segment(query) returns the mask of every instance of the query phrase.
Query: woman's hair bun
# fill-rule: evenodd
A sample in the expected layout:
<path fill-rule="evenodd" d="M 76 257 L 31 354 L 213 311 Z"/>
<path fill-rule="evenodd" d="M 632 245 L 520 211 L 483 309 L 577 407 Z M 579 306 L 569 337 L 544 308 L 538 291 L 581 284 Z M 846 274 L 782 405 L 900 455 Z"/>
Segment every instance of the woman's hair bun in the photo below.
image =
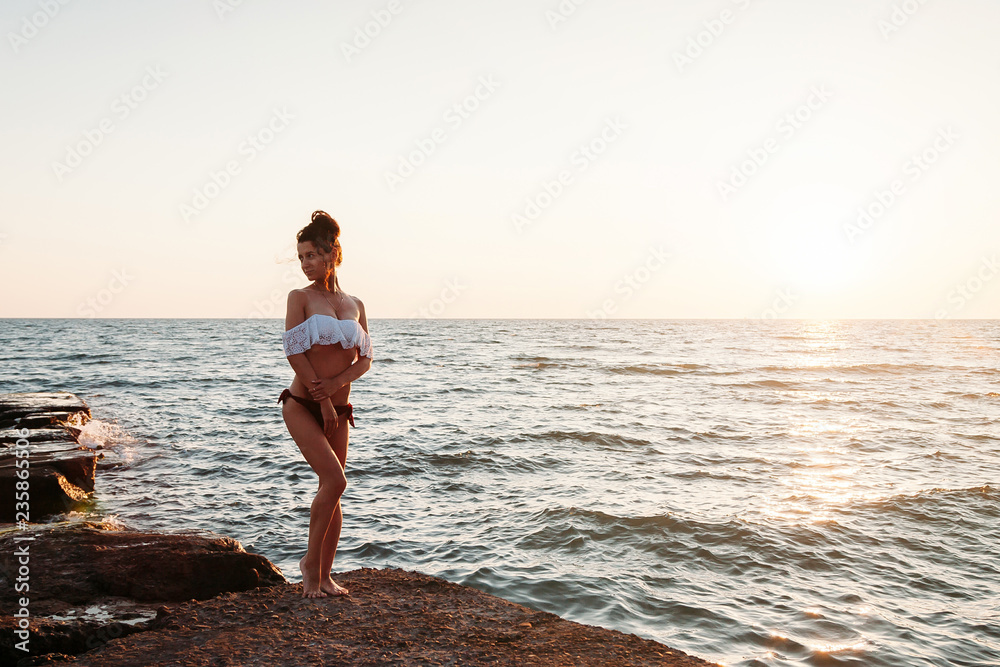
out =
<path fill-rule="evenodd" d="M 334 233 L 334 237 L 339 236 L 340 230 L 339 224 L 334 219 L 334 218 L 324 211 L 318 210 L 313 212 L 311 219 L 312 223 L 322 226 L 328 226 Z"/>

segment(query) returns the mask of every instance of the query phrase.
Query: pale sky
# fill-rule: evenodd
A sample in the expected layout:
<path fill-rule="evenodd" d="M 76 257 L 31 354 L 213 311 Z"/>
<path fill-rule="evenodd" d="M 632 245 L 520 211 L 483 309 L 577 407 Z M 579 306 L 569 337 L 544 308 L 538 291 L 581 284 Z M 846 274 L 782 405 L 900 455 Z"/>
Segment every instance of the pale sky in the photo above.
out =
<path fill-rule="evenodd" d="M 0 137 L 0 317 L 283 317 L 287 290 L 308 285 L 295 260 L 294 237 L 318 208 L 340 221 L 344 254 L 339 283 L 365 302 L 368 317 L 525 318 L 1000 318 L 1000 4 L 993 0 L 729 0 L 686 2 L 392 0 L 354 3 L 185 0 L 163 1 L 6 0 L 0 7 Z"/>

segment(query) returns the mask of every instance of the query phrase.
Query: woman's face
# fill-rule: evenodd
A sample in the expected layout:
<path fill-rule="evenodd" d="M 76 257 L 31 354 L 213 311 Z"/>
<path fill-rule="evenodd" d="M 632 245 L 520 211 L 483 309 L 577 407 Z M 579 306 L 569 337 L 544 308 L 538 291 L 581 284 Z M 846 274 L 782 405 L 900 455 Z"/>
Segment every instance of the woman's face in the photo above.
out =
<path fill-rule="evenodd" d="M 311 241 L 298 243 L 298 256 L 302 270 L 308 279 L 313 281 L 326 278 L 327 272 L 327 258 L 320 254 L 318 250 Z"/>

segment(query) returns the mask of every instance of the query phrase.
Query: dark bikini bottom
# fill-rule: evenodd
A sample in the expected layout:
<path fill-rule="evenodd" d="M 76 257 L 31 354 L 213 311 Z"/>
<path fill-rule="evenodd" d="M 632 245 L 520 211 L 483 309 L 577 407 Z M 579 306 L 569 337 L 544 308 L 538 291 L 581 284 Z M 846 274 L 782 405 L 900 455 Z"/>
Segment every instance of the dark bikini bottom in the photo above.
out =
<path fill-rule="evenodd" d="M 309 399 L 296 396 L 291 393 L 286 387 L 278 399 L 278 403 L 283 403 L 289 398 L 293 399 L 307 408 L 317 421 L 321 429 L 324 427 L 324 422 L 320 402 Z M 334 405 L 335 412 L 339 416 L 346 415 L 348 420 L 352 427 L 355 426 L 353 415 L 353 406 L 349 403 L 345 405 Z"/>

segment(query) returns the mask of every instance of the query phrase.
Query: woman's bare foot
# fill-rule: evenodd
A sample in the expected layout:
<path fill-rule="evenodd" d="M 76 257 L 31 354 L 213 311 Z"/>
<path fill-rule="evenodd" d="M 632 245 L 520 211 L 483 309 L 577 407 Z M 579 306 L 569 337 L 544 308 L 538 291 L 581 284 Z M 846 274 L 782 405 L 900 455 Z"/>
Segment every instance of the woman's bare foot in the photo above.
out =
<path fill-rule="evenodd" d="M 327 597 L 327 594 L 321 590 L 318 584 L 318 573 L 312 568 L 304 566 L 305 556 L 297 562 L 303 577 L 303 597 L 308 597 L 312 598 L 321 597 Z"/>
<path fill-rule="evenodd" d="M 326 593 L 334 596 L 349 595 L 349 591 L 332 580 L 332 579 L 329 575 L 320 583 L 320 589 Z"/>

